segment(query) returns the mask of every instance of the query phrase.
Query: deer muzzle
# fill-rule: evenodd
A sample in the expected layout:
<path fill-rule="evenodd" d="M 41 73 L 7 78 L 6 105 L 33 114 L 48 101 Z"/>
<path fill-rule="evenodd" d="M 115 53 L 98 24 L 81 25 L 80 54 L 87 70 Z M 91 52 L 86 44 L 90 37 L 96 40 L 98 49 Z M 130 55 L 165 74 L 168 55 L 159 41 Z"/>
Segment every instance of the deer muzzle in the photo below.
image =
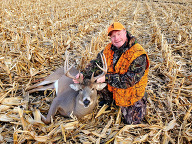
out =
<path fill-rule="evenodd" d="M 87 107 L 89 106 L 90 102 L 90 100 L 86 99 L 83 101 L 84 106 Z"/>

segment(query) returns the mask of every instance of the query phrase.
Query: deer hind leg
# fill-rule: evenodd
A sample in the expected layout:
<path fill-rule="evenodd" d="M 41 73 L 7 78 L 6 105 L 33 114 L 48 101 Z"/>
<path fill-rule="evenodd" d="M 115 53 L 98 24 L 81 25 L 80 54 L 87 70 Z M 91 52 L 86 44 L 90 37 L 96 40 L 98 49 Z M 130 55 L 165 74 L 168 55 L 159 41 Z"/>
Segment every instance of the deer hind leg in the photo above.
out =
<path fill-rule="evenodd" d="M 46 117 L 42 115 L 41 116 L 42 121 L 46 124 L 49 124 L 51 121 L 51 117 L 54 117 L 59 107 L 59 104 L 57 99 L 55 98 L 52 103 L 48 113 L 47 116 L 48 117 Z"/>
<path fill-rule="evenodd" d="M 48 84 L 50 85 L 40 86 L 39 86 L 35 88 L 28 91 L 28 93 L 31 93 L 39 91 L 52 90 L 54 89 L 54 85 L 52 84 Z"/>

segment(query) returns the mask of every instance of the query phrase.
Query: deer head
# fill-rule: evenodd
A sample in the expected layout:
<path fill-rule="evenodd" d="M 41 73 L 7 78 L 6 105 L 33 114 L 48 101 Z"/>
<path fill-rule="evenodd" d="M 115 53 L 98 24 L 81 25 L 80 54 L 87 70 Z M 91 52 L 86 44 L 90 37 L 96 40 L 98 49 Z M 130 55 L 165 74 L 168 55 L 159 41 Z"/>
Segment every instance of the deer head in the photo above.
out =
<path fill-rule="evenodd" d="M 68 66 L 68 56 L 67 54 L 64 66 L 64 72 L 67 77 L 77 80 L 80 83 L 70 84 L 70 86 L 71 88 L 76 91 L 79 91 L 79 93 L 77 97 L 78 101 L 79 104 L 84 105 L 85 108 L 87 108 L 91 105 L 97 101 L 97 90 L 101 90 L 108 84 L 104 83 L 97 83 L 96 80 L 101 77 L 105 75 L 107 72 L 107 65 L 106 60 L 104 54 L 103 55 L 103 56 L 100 54 L 102 60 L 103 68 L 101 68 L 97 63 L 97 65 L 103 72 L 103 73 L 95 77 L 93 72 L 91 79 L 83 79 L 83 78 L 80 74 L 80 78 L 77 79 L 76 77 L 71 75 L 69 72 L 70 70 L 73 66 L 72 65 L 69 69 Z"/>

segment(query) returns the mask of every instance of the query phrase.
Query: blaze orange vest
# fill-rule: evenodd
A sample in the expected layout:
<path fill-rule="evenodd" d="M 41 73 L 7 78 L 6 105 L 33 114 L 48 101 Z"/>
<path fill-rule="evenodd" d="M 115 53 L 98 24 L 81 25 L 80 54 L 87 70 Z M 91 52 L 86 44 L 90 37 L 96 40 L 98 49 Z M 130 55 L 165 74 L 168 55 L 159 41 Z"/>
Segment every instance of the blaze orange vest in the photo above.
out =
<path fill-rule="evenodd" d="M 148 77 L 147 79 L 149 68 L 149 59 L 146 52 L 145 51 L 140 44 L 137 43 L 130 48 L 125 52 L 122 54 L 117 63 L 115 67 L 115 71 L 113 68 L 113 57 L 114 51 L 111 50 L 111 46 L 112 44 L 110 43 L 105 47 L 104 52 L 103 52 L 106 58 L 108 69 L 107 73 L 110 74 L 110 73 L 115 74 L 115 73 L 122 74 L 126 73 L 127 72 L 130 65 L 135 59 L 143 54 L 146 54 L 147 58 L 147 64 L 145 72 L 143 76 L 138 83 L 137 83 L 133 86 L 126 89 L 124 89 L 113 87 L 112 86 L 108 84 L 108 90 L 112 92 L 113 94 L 113 98 L 118 106 L 120 106 L 127 107 L 132 105 L 143 97 L 145 92 L 145 89 L 147 85 Z"/>

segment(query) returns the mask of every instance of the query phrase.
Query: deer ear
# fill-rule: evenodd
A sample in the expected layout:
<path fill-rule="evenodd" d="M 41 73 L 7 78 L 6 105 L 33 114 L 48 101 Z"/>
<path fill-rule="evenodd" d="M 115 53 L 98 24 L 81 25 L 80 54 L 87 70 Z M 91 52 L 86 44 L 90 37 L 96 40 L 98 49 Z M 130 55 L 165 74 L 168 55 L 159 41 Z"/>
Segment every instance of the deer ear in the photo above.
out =
<path fill-rule="evenodd" d="M 73 90 L 78 91 L 80 89 L 80 85 L 78 84 L 71 84 L 69 85 Z"/>
<path fill-rule="evenodd" d="M 108 84 L 104 83 L 96 83 L 95 85 L 97 90 L 101 90 Z"/>

